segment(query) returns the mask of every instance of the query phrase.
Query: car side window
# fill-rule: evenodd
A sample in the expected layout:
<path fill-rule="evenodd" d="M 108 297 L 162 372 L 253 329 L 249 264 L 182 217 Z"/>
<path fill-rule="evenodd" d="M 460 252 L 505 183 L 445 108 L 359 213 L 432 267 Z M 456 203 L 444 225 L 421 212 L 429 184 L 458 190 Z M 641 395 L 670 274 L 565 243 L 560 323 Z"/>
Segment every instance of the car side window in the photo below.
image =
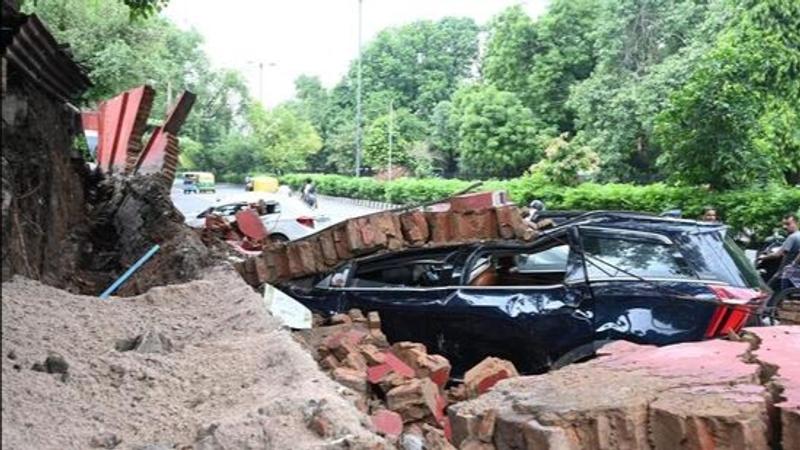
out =
<path fill-rule="evenodd" d="M 697 276 L 677 247 L 660 241 L 627 237 L 617 237 L 609 235 L 583 234 L 581 239 L 585 257 L 589 280 L 598 280 L 635 277 L 652 278 L 696 279 Z"/>
<path fill-rule="evenodd" d="M 466 281 L 467 286 L 549 286 L 563 284 L 566 275 L 570 252 L 569 245 L 553 241 L 551 244 L 530 250 L 511 250 L 507 249 L 489 250 L 484 254 L 478 256 L 473 263 Z"/>
<path fill-rule="evenodd" d="M 407 255 L 398 255 L 386 258 L 382 258 L 357 264 L 355 272 L 348 287 L 363 288 L 415 288 L 452 286 L 460 275 L 460 257 L 465 251 L 461 249 L 442 249 Z"/>

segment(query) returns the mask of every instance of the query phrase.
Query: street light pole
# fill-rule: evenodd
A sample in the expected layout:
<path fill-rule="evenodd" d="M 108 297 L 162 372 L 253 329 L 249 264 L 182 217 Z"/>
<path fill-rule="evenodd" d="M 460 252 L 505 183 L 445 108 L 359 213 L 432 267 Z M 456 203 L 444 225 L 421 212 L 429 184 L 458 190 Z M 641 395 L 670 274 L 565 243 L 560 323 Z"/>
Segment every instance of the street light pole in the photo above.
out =
<path fill-rule="evenodd" d="M 259 99 L 263 106 L 264 99 L 263 101 L 263 62 L 259 62 Z"/>
<path fill-rule="evenodd" d="M 389 144 L 388 163 L 389 179 L 391 182 L 392 178 L 392 162 L 393 142 L 394 120 L 393 100 L 390 100 L 389 109 L 389 134 L 388 132 Z"/>
<path fill-rule="evenodd" d="M 358 178 L 361 173 L 361 156 L 362 134 L 362 79 L 362 0 L 358 0 L 358 51 L 357 74 L 356 115 L 356 148 L 355 174 Z"/>

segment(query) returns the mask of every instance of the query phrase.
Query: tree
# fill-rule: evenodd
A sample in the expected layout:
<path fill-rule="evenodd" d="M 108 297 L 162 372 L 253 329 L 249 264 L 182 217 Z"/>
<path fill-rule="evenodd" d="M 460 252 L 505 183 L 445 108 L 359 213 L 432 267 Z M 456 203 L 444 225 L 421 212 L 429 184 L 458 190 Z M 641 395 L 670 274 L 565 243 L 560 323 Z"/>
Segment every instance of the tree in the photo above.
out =
<path fill-rule="evenodd" d="M 800 171 L 798 138 L 800 94 L 800 47 L 795 43 L 800 42 L 800 4 L 781 0 L 747 1 L 741 2 L 743 13 L 719 36 L 710 52 L 705 54 L 685 85 L 670 96 L 668 107 L 657 117 L 656 136 L 666 149 L 661 162 L 674 180 L 693 184 L 704 183 L 723 189 L 773 181 L 795 181 Z"/>
<path fill-rule="evenodd" d="M 498 89 L 491 85 L 477 85 L 464 88 L 455 95 L 453 106 L 458 127 L 460 162 L 461 174 L 472 177 L 514 177 L 522 174 L 526 168 L 538 161 L 540 154 L 540 139 L 538 132 L 542 127 L 536 123 L 530 110 L 524 107 L 516 95 Z"/>
<path fill-rule="evenodd" d="M 371 121 L 365 133 L 364 144 L 364 164 L 376 170 L 387 169 L 389 160 L 389 131 L 391 126 L 393 133 L 392 160 L 393 165 L 406 167 L 416 172 L 418 168 L 418 163 L 424 162 L 413 159 L 411 152 L 413 148 L 420 152 L 418 143 L 424 140 L 426 135 L 425 124 L 404 107 L 394 111 L 393 118 L 387 113 Z"/>
<path fill-rule="evenodd" d="M 142 84 L 151 84 L 156 90 L 151 117 L 158 121 L 169 110 L 167 91 L 170 87 L 175 97 L 183 88 L 194 92 L 198 99 L 182 130 L 182 136 L 189 137 L 200 145 L 203 153 L 209 156 L 231 131 L 243 125 L 243 115 L 249 101 L 249 96 L 244 78 L 237 71 L 212 69 L 202 48 L 203 38 L 194 30 L 182 31 L 163 17 L 144 14 L 131 21 L 129 8 L 117 1 L 55 0 L 40 0 L 28 3 L 25 7 L 41 16 L 59 41 L 69 43 L 76 59 L 88 68 L 94 86 L 87 92 L 85 101 L 90 105 Z M 141 0 L 138 4 L 167 4 L 163 1 Z M 211 158 L 199 158 L 210 165 Z M 199 148 L 193 148 L 196 156 Z"/>
<path fill-rule="evenodd" d="M 265 110 L 260 104 L 256 103 L 251 108 L 248 114 L 248 121 L 252 133 L 251 137 L 254 148 L 256 166 L 259 170 L 278 174 L 290 171 L 298 171 L 306 168 L 306 159 L 320 149 L 322 145 L 321 139 L 308 120 L 298 115 L 288 107 L 280 106 L 270 110 Z"/>
<path fill-rule="evenodd" d="M 589 76 L 594 68 L 595 60 L 591 35 L 595 21 L 597 2 L 586 0 L 555 0 L 544 15 L 536 21 L 532 20 L 520 6 L 512 6 L 493 19 L 489 25 L 489 36 L 486 52 L 482 62 L 482 72 L 486 81 L 495 85 L 500 89 L 518 94 L 524 105 L 530 108 L 539 121 L 562 131 L 574 131 L 572 112 L 565 105 L 571 86 Z"/>
<path fill-rule="evenodd" d="M 447 17 L 436 22 L 428 21 L 419 21 L 396 28 L 389 28 L 380 32 L 376 38 L 367 45 L 362 54 L 362 81 L 365 103 L 369 103 L 371 98 L 378 93 L 395 100 L 397 108 L 406 108 L 422 117 L 427 117 L 439 102 L 448 99 L 457 88 L 459 82 L 469 76 L 478 56 L 478 27 L 472 19 Z M 353 98 L 357 66 L 354 61 L 343 84 L 348 98 Z M 389 103 L 381 102 L 384 108 Z"/>
<path fill-rule="evenodd" d="M 453 177 L 457 174 L 458 168 L 458 130 L 453 117 L 453 104 L 449 101 L 443 101 L 436 106 L 431 117 L 431 151 L 434 158 L 433 164 L 435 168 L 439 169 L 442 175 L 448 178 Z"/>
<path fill-rule="evenodd" d="M 607 0 L 601 3 L 595 27 L 591 34 L 596 50 L 596 66 L 590 77 L 572 87 L 566 106 L 574 111 L 577 132 L 574 142 L 592 147 L 601 157 L 603 167 L 599 178 L 604 181 L 650 182 L 664 178 L 655 166 L 662 149 L 653 139 L 653 119 L 663 109 L 671 92 L 685 82 L 700 56 L 706 51 L 709 36 L 715 36 L 721 21 L 713 4 L 698 0 L 627 0 L 613 1 Z"/>

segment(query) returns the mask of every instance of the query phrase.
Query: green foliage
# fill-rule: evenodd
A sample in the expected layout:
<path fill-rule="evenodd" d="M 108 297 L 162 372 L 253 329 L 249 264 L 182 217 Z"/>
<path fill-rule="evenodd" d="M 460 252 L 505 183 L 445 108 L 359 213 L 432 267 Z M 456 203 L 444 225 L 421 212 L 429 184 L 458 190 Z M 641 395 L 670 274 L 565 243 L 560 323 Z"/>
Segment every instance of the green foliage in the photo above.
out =
<path fill-rule="evenodd" d="M 247 106 L 249 96 L 244 80 L 238 72 L 227 70 L 213 70 L 202 48 L 203 38 L 194 30 L 182 31 L 165 18 L 151 13 L 167 3 L 163 0 L 125 1 L 134 5 L 133 11 L 119 1 L 64 0 L 38 0 L 34 2 L 26 2 L 26 9 L 41 16 L 58 41 L 68 43 L 76 59 L 87 67 L 94 86 L 86 93 L 86 101 L 90 104 L 112 97 L 123 91 L 142 84 L 149 84 L 157 90 L 151 116 L 158 120 L 165 116 L 168 109 L 167 91 L 171 88 L 173 100 L 182 90 L 187 89 L 197 94 L 198 99 L 182 130 L 182 136 L 187 136 L 209 148 L 216 146 L 235 126 Z M 136 20 L 131 20 L 131 14 L 137 14 Z"/>
<path fill-rule="evenodd" d="M 460 90 L 454 97 L 453 106 L 455 119 L 458 129 L 461 174 L 472 177 L 509 177 L 521 175 L 526 168 L 537 161 L 541 153 L 536 124 L 530 110 L 522 105 L 518 98 L 512 93 L 501 91 L 491 85 L 475 85 Z"/>
<path fill-rule="evenodd" d="M 800 46 L 800 3 L 781 0 L 766 0 L 755 3 L 744 2 L 749 8 L 727 29 L 722 33 L 684 86 L 672 95 L 667 109 L 657 116 L 658 138 L 667 150 L 662 160 L 674 180 L 692 184 L 705 184 L 724 189 L 756 183 L 798 181 L 798 110 L 800 103 Z M 780 124 L 788 125 L 782 130 Z"/>
<path fill-rule="evenodd" d="M 456 89 L 460 80 L 467 77 L 478 56 L 478 26 L 469 18 L 446 17 L 436 22 L 420 21 L 381 31 L 375 39 L 366 45 L 362 58 L 362 81 L 365 104 L 369 104 L 372 96 L 384 95 L 378 110 L 382 113 L 386 110 L 389 98 L 394 98 L 397 109 L 404 107 L 415 113 L 428 115 L 440 101 L 447 100 Z M 351 88 L 355 88 L 356 65 L 354 61 L 344 83 Z"/>
<path fill-rule="evenodd" d="M 800 190 L 776 186 L 723 192 L 718 192 L 690 187 L 672 187 L 659 183 L 643 186 L 627 184 L 604 184 L 586 183 L 573 187 L 554 186 L 538 174 L 505 181 L 493 181 L 485 183 L 481 188 L 485 190 L 506 189 L 513 200 L 519 204 L 526 204 L 535 199 L 542 200 L 550 210 L 621 210 L 658 213 L 671 209 L 681 209 L 686 218 L 701 217 L 705 205 L 715 205 L 724 222 L 737 231 L 747 226 L 755 231 L 757 237 L 762 239 L 771 234 L 774 228 L 778 227 L 784 213 L 800 210 Z M 400 204 L 413 204 L 433 201 L 447 197 L 468 187 L 472 182 L 460 180 L 426 179 L 403 179 L 382 182 L 371 178 L 359 178 L 335 175 L 301 174 L 290 174 L 280 177 L 281 182 L 298 189 L 306 178 L 313 178 L 320 194 L 383 201 Z"/>
<path fill-rule="evenodd" d="M 254 153 L 255 165 L 255 170 L 264 170 L 276 173 L 281 173 L 303 169 L 307 158 L 320 149 L 322 144 L 319 136 L 310 122 L 297 114 L 288 107 L 280 106 L 271 110 L 266 110 L 256 103 L 250 110 L 248 116 L 249 122 L 252 132 L 248 140 L 251 144 Z"/>
<path fill-rule="evenodd" d="M 545 158 L 530 168 L 531 174 L 540 174 L 544 178 L 557 185 L 572 186 L 578 184 L 582 177 L 592 176 L 598 170 L 599 157 L 590 147 L 573 142 L 567 142 L 567 132 L 563 134 L 551 140 L 545 150 Z"/>
<path fill-rule="evenodd" d="M 415 159 L 412 155 L 413 151 L 420 141 L 424 139 L 426 134 L 425 124 L 403 107 L 392 114 L 387 113 L 372 120 L 366 130 L 364 138 L 364 164 L 376 170 L 382 170 L 388 168 L 389 156 L 389 137 L 390 127 L 392 131 L 392 165 L 406 167 L 415 172 L 423 168 L 424 160 Z"/>

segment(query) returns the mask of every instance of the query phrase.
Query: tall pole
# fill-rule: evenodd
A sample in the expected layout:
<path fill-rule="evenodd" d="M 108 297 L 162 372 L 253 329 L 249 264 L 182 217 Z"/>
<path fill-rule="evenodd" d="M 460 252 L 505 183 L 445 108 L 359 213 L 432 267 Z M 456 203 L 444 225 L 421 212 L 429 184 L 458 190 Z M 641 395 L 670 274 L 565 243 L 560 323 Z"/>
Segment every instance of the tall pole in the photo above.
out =
<path fill-rule="evenodd" d="M 259 62 L 259 99 L 263 106 L 264 99 L 263 101 L 263 62 Z"/>
<path fill-rule="evenodd" d="M 356 113 L 356 150 L 355 173 L 356 177 L 360 176 L 361 172 L 361 156 L 362 134 L 362 61 L 362 0 L 358 0 L 358 51 L 357 74 Z"/>
<path fill-rule="evenodd" d="M 393 100 L 390 100 L 389 109 L 389 134 L 388 132 L 389 140 L 388 167 L 389 175 L 389 180 L 393 179 L 392 178 L 392 163 L 393 141 L 394 117 L 393 104 Z"/>

